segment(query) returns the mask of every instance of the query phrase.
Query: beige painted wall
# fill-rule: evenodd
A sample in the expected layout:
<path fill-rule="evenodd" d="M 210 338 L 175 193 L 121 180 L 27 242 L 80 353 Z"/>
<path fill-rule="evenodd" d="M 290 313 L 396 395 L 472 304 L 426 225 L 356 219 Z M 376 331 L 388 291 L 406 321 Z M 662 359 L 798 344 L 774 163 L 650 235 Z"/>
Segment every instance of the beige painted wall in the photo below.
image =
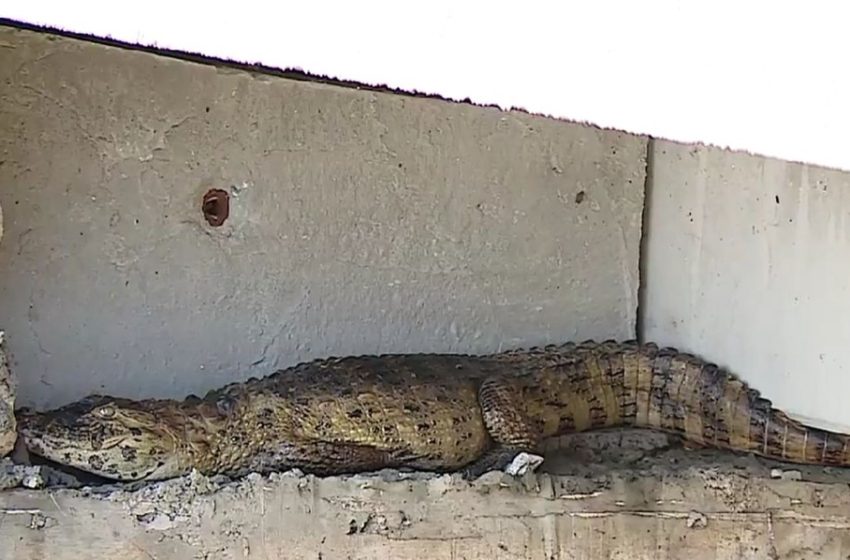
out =
<path fill-rule="evenodd" d="M 850 411 L 846 397 L 850 388 L 850 244 L 850 173 L 708 148 L 659 141 L 652 143 L 648 220 L 646 225 L 644 337 L 697 352 L 740 374 L 782 409 L 820 425 L 850 431 Z"/>
<path fill-rule="evenodd" d="M 293 81 L 8 29 L 0 29 L 0 154 L 0 200 L 5 212 L 6 238 L 0 249 L 0 328 L 5 329 L 21 385 L 20 405 L 55 406 L 96 390 L 130 396 L 183 396 L 315 357 L 354 353 L 436 351 L 481 352 L 578 338 L 634 336 L 646 141 L 629 135 L 498 110 Z M 233 200 L 231 216 L 220 229 L 208 226 L 200 211 L 200 198 L 211 186 L 230 190 Z"/>

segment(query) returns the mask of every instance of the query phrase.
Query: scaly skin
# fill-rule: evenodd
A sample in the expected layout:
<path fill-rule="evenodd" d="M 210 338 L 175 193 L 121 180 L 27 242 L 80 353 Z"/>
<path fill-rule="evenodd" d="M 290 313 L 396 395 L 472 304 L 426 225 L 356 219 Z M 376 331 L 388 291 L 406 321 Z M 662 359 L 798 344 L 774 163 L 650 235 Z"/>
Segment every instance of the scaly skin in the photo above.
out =
<path fill-rule="evenodd" d="M 693 356 L 651 344 L 588 341 L 481 356 L 438 354 L 386 355 L 326 359 L 301 364 L 266 377 L 229 385 L 198 399 L 133 401 L 97 395 L 49 412 L 19 411 L 20 434 L 30 451 L 54 461 L 116 480 L 156 480 L 182 475 L 194 468 L 203 473 L 232 475 L 298 468 L 321 475 L 361 472 L 389 467 L 442 472 L 462 470 L 468 479 L 505 466 L 519 451 L 533 453 L 545 439 L 565 433 L 625 426 L 648 428 L 678 434 L 693 445 L 740 451 L 794 463 L 849 466 L 848 436 L 808 427 L 788 417 L 735 376 Z"/>

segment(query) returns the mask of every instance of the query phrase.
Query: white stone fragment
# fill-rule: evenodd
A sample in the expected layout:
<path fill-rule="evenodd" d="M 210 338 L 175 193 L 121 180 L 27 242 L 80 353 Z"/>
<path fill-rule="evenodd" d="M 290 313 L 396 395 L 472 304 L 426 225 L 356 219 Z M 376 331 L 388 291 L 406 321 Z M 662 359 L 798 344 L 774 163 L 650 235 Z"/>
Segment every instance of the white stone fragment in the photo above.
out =
<path fill-rule="evenodd" d="M 505 472 L 510 475 L 515 476 L 521 476 L 530 471 L 534 471 L 542 464 L 544 457 L 523 452 L 518 454 L 506 468 Z"/>

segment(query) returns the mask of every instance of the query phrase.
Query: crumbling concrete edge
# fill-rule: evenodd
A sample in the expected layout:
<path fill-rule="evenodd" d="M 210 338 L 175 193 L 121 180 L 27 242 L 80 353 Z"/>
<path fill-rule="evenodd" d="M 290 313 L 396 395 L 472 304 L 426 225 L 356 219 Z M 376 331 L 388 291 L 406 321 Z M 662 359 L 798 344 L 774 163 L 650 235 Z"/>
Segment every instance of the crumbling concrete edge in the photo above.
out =
<path fill-rule="evenodd" d="M 9 366 L 9 361 L 5 349 L 5 332 L 0 329 L 0 458 L 10 454 L 14 448 L 17 437 L 17 425 L 15 415 L 15 399 L 17 387 L 17 382 Z M 2 219 L 0 219 L 0 232 L 2 232 Z"/>
<path fill-rule="evenodd" d="M 253 474 L 235 481 L 195 474 L 138 487 L 0 491 L 0 518 L 5 518 L 0 548 L 22 546 L 21 552 L 35 551 L 36 543 L 53 558 L 89 558 L 104 554 L 141 558 L 230 557 L 310 557 L 377 557 L 420 558 L 424 542 L 434 558 L 447 558 L 459 546 L 469 558 L 485 558 L 501 549 L 523 550 L 527 557 L 558 557 L 555 551 L 589 546 L 633 550 L 631 557 L 648 557 L 642 553 L 675 539 L 720 541 L 735 549 L 711 558 L 793 557 L 793 538 L 802 530 L 819 536 L 827 553 L 850 528 L 850 489 L 844 484 L 766 478 L 697 466 L 681 469 L 657 463 L 652 470 L 616 469 L 578 476 L 531 473 L 518 478 L 494 471 L 471 483 L 453 475 L 388 472 L 320 478 L 295 471 L 269 475 Z M 753 547 L 753 553 L 741 556 L 741 546 Z M 588 541 L 598 532 L 603 540 Z M 603 538 L 615 533 L 620 539 Z M 572 538 L 560 537 L 568 531 Z"/>

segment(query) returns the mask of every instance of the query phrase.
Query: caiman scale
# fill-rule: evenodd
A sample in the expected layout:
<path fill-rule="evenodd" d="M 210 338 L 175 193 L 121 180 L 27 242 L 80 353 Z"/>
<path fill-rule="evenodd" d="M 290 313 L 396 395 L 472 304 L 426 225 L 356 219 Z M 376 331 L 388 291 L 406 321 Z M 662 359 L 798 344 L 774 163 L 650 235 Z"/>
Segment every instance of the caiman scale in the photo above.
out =
<path fill-rule="evenodd" d="M 808 427 L 788 417 L 736 376 L 692 355 L 650 343 L 586 341 L 481 356 L 446 354 L 407 354 L 330 358 L 300 364 L 260 379 L 230 384 L 201 398 L 192 395 L 184 400 L 133 400 L 96 395 L 48 412 L 19 411 L 19 431 L 28 450 L 47 459 L 115 480 L 158 480 L 186 474 L 194 469 L 206 474 L 238 475 L 296 468 L 321 475 L 363 472 L 387 467 L 442 472 L 461 470 L 468 479 L 491 469 L 502 469 L 520 452 L 533 453 L 544 439 L 563 433 L 626 426 L 641 427 L 679 434 L 690 444 L 751 453 L 787 462 L 840 466 L 850 465 L 849 436 Z"/>

